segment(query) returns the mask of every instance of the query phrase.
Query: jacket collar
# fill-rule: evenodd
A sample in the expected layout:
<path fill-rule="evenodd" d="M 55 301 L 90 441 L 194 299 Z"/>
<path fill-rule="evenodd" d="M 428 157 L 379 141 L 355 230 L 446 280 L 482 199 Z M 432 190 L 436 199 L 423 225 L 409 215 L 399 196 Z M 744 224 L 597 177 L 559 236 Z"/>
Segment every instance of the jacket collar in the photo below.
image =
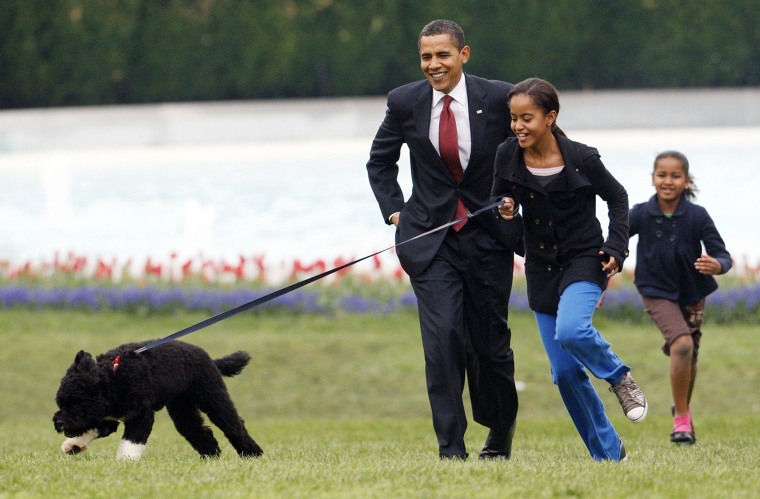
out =
<path fill-rule="evenodd" d="M 508 139 L 515 151 L 510 155 L 510 161 L 507 167 L 508 175 L 510 180 L 540 192 L 561 191 L 571 191 L 590 184 L 588 178 L 580 172 L 581 168 L 585 161 L 594 155 L 585 158 L 580 153 L 575 143 L 568 138 L 555 132 L 554 134 L 564 161 L 564 168 L 559 177 L 544 188 L 526 168 L 522 149 L 515 138 Z"/>
<path fill-rule="evenodd" d="M 480 147 L 485 137 L 488 120 L 489 110 L 489 101 L 486 99 L 487 93 L 475 78 L 471 77 L 465 73 L 468 99 L 471 140 L 470 164 L 477 163 L 482 155 L 486 152 L 483 147 Z M 465 175 L 467 174 L 467 170 L 465 170 Z"/>
<path fill-rule="evenodd" d="M 647 202 L 646 206 L 647 212 L 651 215 L 660 217 L 665 216 L 659 206 L 656 193 Z M 685 215 L 688 205 L 691 203 L 685 195 L 682 195 L 677 207 L 671 217 L 680 217 Z"/>

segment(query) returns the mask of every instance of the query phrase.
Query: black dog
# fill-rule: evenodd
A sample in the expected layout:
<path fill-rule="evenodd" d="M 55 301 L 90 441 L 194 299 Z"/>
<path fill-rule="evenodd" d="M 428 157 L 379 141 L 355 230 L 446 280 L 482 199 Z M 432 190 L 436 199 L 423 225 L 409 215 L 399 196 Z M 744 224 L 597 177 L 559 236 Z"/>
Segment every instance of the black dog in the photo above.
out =
<path fill-rule="evenodd" d="M 116 455 L 117 459 L 140 459 L 154 424 L 154 413 L 165 406 L 178 432 L 204 457 L 220 455 L 220 448 L 210 428 L 204 425 L 201 411 L 223 432 L 240 456 L 259 456 L 264 452 L 248 433 L 231 400 L 222 376 L 233 376 L 240 373 L 250 360 L 250 356 L 242 351 L 214 360 L 201 348 L 179 341 L 172 341 L 138 354 L 134 351 L 149 342 L 123 345 L 98 356 L 97 363 L 89 353 L 80 351 L 62 379 L 55 399 L 59 409 L 53 417 L 54 429 L 68 437 L 61 446 L 64 452 L 74 454 L 82 451 L 96 438 L 104 437 L 116 431 L 120 421 L 124 421 L 124 433 Z"/>

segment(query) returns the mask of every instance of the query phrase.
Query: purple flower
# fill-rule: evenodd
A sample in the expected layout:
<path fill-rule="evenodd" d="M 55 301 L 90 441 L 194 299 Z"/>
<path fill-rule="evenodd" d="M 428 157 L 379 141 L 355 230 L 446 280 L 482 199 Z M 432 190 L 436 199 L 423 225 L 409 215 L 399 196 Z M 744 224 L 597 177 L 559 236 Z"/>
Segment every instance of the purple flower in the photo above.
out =
<path fill-rule="evenodd" d="M 181 286 L 125 286 L 89 285 L 78 287 L 62 287 L 19 285 L 0 286 L 0 306 L 7 308 L 14 307 L 101 310 L 119 310 L 144 313 L 165 313 L 177 310 L 199 311 L 215 315 L 269 295 L 273 290 L 239 288 L 221 289 L 212 287 L 196 288 Z M 357 314 L 388 314 L 401 310 L 417 310 L 417 299 L 412 291 L 402 290 L 389 293 L 381 284 L 378 289 L 366 285 L 358 292 L 340 288 L 315 286 L 308 289 L 299 289 L 267 301 L 251 309 L 252 313 L 282 313 L 330 314 L 339 311 Z M 718 290 L 708 297 L 708 318 L 717 322 L 740 321 L 755 321 L 760 319 L 760 284 Z M 646 321 L 640 297 L 634 288 L 622 287 L 608 290 L 599 313 L 617 320 Z M 512 292 L 509 306 L 511 312 L 530 312 L 526 291 L 519 287 Z"/>

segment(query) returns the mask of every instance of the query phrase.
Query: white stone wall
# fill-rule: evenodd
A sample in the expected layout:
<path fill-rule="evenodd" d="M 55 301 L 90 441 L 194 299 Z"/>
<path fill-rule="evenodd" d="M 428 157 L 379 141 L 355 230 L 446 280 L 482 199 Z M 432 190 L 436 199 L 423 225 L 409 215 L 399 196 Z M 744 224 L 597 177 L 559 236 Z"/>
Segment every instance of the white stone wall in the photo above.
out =
<path fill-rule="evenodd" d="M 243 142 L 313 138 L 372 138 L 384 115 L 386 98 L 382 97 L 169 104 L 62 108 L 0 111 L 0 153 L 98 147 L 120 147 L 199 143 Z M 564 92 L 560 95 L 562 107 L 558 123 L 565 131 L 627 128 L 650 129 L 696 127 L 731 127 L 760 126 L 760 87 L 734 89 L 708 89 Z"/>

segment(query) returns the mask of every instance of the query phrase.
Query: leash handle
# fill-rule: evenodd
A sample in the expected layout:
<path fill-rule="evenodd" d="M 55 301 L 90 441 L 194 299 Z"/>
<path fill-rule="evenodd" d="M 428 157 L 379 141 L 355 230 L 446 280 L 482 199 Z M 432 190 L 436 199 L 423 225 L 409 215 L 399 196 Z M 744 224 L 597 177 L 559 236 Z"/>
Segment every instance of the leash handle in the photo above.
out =
<path fill-rule="evenodd" d="M 460 222 L 477 216 L 484 212 L 492 210 L 503 203 L 499 200 L 463 217 L 453 220 L 433 229 L 371 254 L 339 266 L 270 293 L 194 324 L 163 338 L 154 341 L 135 350 L 138 354 L 197 331 L 235 315 L 270 301 L 320 279 L 389 250 L 447 228 Z"/>

